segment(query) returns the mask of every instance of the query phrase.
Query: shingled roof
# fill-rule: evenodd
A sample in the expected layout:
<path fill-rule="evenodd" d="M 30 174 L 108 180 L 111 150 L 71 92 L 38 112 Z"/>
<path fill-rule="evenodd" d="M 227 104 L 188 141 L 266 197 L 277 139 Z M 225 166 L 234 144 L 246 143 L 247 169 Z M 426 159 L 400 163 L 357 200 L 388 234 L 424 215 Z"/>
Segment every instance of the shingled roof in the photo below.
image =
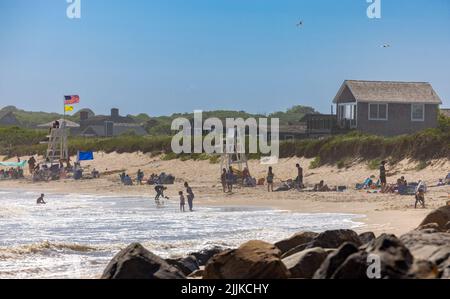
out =
<path fill-rule="evenodd" d="M 362 102 L 404 103 L 415 103 L 438 104 L 442 104 L 441 100 L 434 90 L 430 83 L 422 82 L 406 82 L 384 81 L 370 81 L 346 80 L 333 101 L 335 103 L 345 100 L 351 100 L 349 99 L 343 99 L 343 93 L 348 98 L 348 90 L 357 102 Z"/>

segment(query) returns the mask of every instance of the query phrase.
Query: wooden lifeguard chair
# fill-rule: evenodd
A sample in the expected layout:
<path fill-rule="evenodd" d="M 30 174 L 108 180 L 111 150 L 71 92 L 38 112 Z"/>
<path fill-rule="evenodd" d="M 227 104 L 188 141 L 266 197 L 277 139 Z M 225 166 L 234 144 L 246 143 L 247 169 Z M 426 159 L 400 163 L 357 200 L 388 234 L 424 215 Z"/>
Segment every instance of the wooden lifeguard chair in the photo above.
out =
<path fill-rule="evenodd" d="M 238 138 L 237 131 L 234 127 L 227 130 L 227 135 L 225 139 L 223 144 L 224 148 L 221 158 L 220 169 L 220 174 L 224 168 L 228 170 L 230 166 L 237 171 L 242 172 L 244 168 L 248 169 L 248 162 L 247 157 L 245 153 L 245 144 L 242 144 L 241 140 L 242 139 Z"/>

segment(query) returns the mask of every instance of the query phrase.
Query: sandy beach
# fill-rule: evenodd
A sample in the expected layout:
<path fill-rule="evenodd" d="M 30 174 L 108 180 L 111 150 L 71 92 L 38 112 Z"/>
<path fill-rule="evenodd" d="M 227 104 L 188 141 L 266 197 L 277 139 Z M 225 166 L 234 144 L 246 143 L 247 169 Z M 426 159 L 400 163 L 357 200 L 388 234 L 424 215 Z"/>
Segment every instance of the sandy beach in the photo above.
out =
<path fill-rule="evenodd" d="M 24 190 L 38 193 L 62 193 L 115 195 L 153 197 L 155 193 L 152 186 L 147 185 L 137 186 L 123 186 L 120 182 L 118 172 L 124 170 L 134 178 L 139 168 L 144 172 L 146 177 L 153 173 L 167 172 L 176 177 L 175 185 L 168 186 L 167 196 L 176 201 L 178 191 L 183 190 L 182 184 L 187 180 L 193 188 L 196 195 L 195 205 L 212 206 L 247 206 L 266 207 L 304 213 L 345 213 L 365 215 L 363 219 L 357 219 L 367 224 L 358 231 L 372 231 L 378 234 L 389 233 L 400 235 L 417 227 L 425 216 L 432 210 L 444 205 L 450 198 L 450 186 L 434 187 L 440 178 L 444 178 L 450 169 L 450 162 L 446 160 L 433 161 L 430 166 L 420 171 L 416 170 L 416 163 L 405 160 L 393 165 L 388 165 L 388 181 L 393 182 L 402 175 L 409 181 L 424 180 L 430 188 L 426 196 L 427 209 L 414 209 L 414 198 L 410 196 L 401 196 L 393 194 L 370 194 L 365 191 L 353 190 L 356 183 L 362 182 L 371 175 L 377 175 L 378 170 L 370 170 L 366 163 L 355 162 L 349 168 L 341 169 L 330 166 L 325 166 L 315 169 L 309 169 L 311 160 L 295 158 L 283 159 L 273 166 L 275 175 L 275 187 L 285 180 L 296 177 L 295 163 L 300 163 L 305 170 L 305 184 L 311 186 L 323 179 L 329 186 L 342 185 L 350 188 L 344 192 L 328 192 L 322 193 L 293 191 L 268 193 L 265 186 L 254 188 L 237 188 L 233 194 L 224 194 L 219 180 L 220 172 L 220 164 L 212 164 L 208 161 L 182 161 L 178 160 L 164 161 L 159 157 L 138 153 L 128 154 L 106 153 L 95 153 L 95 161 L 83 162 L 83 167 L 113 174 L 103 175 L 100 179 L 76 181 L 72 179 L 58 181 L 33 183 L 29 178 L 16 181 L 0 181 L 0 189 Z M 264 179 L 268 165 L 261 165 L 259 161 L 249 161 L 252 176 Z"/>

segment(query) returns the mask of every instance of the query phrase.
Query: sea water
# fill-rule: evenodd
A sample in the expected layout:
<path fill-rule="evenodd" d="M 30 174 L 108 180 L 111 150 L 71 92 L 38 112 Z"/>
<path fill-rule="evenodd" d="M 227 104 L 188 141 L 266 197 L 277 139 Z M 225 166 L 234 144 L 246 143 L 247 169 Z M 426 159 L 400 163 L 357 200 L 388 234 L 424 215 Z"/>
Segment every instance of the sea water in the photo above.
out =
<path fill-rule="evenodd" d="M 233 248 L 246 241 L 254 239 L 275 242 L 300 231 L 314 231 L 319 232 L 330 229 L 355 228 L 363 224 L 354 221 L 360 216 L 347 214 L 318 214 L 296 213 L 265 208 L 245 207 L 212 207 L 196 206 L 194 212 L 180 213 L 177 200 L 166 200 L 163 207 L 157 207 L 153 199 L 140 197 L 113 197 L 72 194 L 48 194 L 45 198 L 47 205 L 36 205 L 36 198 L 40 195 L 32 192 L 0 191 L 0 278 L 95 278 L 99 277 L 111 258 L 121 249 L 134 242 L 139 242 L 151 251 L 164 258 L 184 256 L 188 253 L 214 246 Z"/>

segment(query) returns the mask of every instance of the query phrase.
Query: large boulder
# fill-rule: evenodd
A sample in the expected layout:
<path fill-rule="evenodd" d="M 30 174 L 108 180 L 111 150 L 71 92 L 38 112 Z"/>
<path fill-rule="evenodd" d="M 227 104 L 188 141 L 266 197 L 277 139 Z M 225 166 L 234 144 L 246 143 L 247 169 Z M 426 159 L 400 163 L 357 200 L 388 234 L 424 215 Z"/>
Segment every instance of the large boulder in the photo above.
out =
<path fill-rule="evenodd" d="M 320 267 L 316 272 L 313 277 L 315 279 L 331 279 L 336 270 L 344 263 L 349 256 L 353 254 L 358 252 L 358 248 L 355 244 L 347 242 L 340 246 L 337 251 L 330 254 L 325 260 Z"/>
<path fill-rule="evenodd" d="M 204 249 L 198 252 L 194 252 L 189 254 L 190 256 L 194 256 L 197 260 L 198 265 L 201 266 L 205 266 L 207 263 L 213 256 L 217 254 L 225 251 L 225 249 L 221 247 L 215 246 L 210 248 Z"/>
<path fill-rule="evenodd" d="M 416 230 L 402 236 L 400 239 L 411 252 L 415 258 L 432 262 L 437 265 L 440 275 L 442 276 L 447 268 L 446 263 L 450 264 L 450 234 L 448 233 L 439 232 L 424 230 Z"/>
<path fill-rule="evenodd" d="M 166 261 L 147 250 L 140 244 L 134 243 L 121 251 L 112 259 L 106 268 L 102 276 L 102 279 L 184 279 L 185 275 L 178 269 L 169 265 Z"/>
<path fill-rule="evenodd" d="M 275 246 L 281 251 L 281 255 L 296 247 L 307 243 L 311 241 L 316 237 L 318 236 L 318 233 L 312 232 L 300 232 L 287 239 L 275 243 Z"/>
<path fill-rule="evenodd" d="M 196 271 L 200 269 L 197 260 L 195 256 L 189 255 L 191 256 L 185 257 L 187 258 L 173 259 L 166 259 L 166 262 L 171 265 L 183 272 L 183 274 L 187 276 Z"/>
<path fill-rule="evenodd" d="M 290 277 L 290 273 L 280 258 L 280 250 L 273 245 L 262 241 L 251 241 L 244 244 L 237 249 L 225 251 L 214 256 L 206 265 L 203 277 L 205 279 L 286 279 Z"/>
<path fill-rule="evenodd" d="M 351 242 L 360 247 L 361 243 L 357 233 L 351 230 L 331 230 L 318 234 L 314 239 L 307 243 L 297 246 L 285 253 L 282 257 L 286 258 L 296 253 L 303 251 L 303 250 L 318 247 L 330 249 L 334 249 L 338 248 L 343 244 L 347 242 Z"/>
<path fill-rule="evenodd" d="M 368 253 L 362 250 L 359 251 L 348 256 L 344 262 L 338 267 L 331 277 L 333 279 L 356 279 L 361 280 L 370 278 L 368 275 Z"/>
<path fill-rule="evenodd" d="M 324 248 L 339 248 L 343 243 L 350 242 L 360 247 L 361 243 L 357 233 L 351 230 L 342 230 L 333 230 L 324 232 L 320 234 L 310 242 L 308 243 L 307 248 L 321 247 Z"/>
<path fill-rule="evenodd" d="M 419 227 L 432 223 L 434 223 L 438 224 L 439 228 L 443 231 L 445 229 L 446 225 L 450 220 L 450 206 L 448 205 L 435 210 L 426 216 L 426 217 L 422 222 Z"/>
<path fill-rule="evenodd" d="M 367 247 L 366 252 L 379 258 L 381 265 L 381 278 L 394 279 L 403 279 L 408 277 L 408 272 L 413 264 L 414 258 L 409 250 L 396 236 L 384 234 L 372 241 Z"/>
<path fill-rule="evenodd" d="M 291 278 L 304 279 L 311 279 L 317 270 L 328 256 L 328 253 L 322 248 L 317 247 L 317 248 L 308 249 L 301 252 L 297 253 L 282 260 L 291 274 Z"/>

